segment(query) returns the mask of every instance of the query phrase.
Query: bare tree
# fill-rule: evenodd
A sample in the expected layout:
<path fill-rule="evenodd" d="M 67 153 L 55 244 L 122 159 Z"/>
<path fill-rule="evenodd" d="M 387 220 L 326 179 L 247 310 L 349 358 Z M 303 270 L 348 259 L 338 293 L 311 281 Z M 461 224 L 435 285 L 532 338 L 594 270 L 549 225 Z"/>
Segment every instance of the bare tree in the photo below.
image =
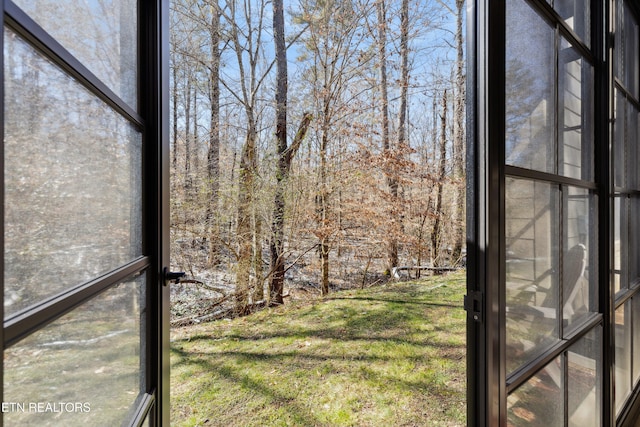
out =
<path fill-rule="evenodd" d="M 288 146 L 287 137 L 287 89 L 288 83 L 283 4 L 283 0 L 273 0 L 273 25 L 277 68 L 276 75 L 276 130 L 277 152 L 276 186 L 274 198 L 272 225 L 272 232 L 270 242 L 270 270 L 271 276 L 269 286 L 269 298 L 272 303 L 283 304 L 284 269 L 284 243 L 285 190 L 289 175 L 292 161 L 300 146 L 309 126 L 312 116 L 309 112 L 305 114 L 291 146 Z"/>
<path fill-rule="evenodd" d="M 220 62 L 221 55 L 220 46 L 220 19 L 221 13 L 217 0 L 209 4 L 210 28 L 210 58 L 208 68 L 209 73 L 208 88 L 210 107 L 209 140 L 207 155 L 207 176 L 209 191 L 209 203 L 207 204 L 206 223 L 209 240 L 209 247 L 208 262 L 211 267 L 216 263 L 219 243 L 219 231 L 215 218 L 218 211 L 219 200 L 220 156 Z"/>
<path fill-rule="evenodd" d="M 387 71 L 386 65 L 387 59 L 386 47 L 387 45 L 387 29 L 386 6 L 385 0 L 376 0 L 377 22 L 378 28 L 377 41 L 379 76 L 379 89 L 381 98 L 380 113 L 380 118 L 382 130 L 382 142 L 383 156 L 386 160 L 386 166 L 384 171 L 391 196 L 389 217 L 392 224 L 397 222 L 397 212 L 393 212 L 398 193 L 398 180 L 392 164 L 394 154 L 390 146 L 389 123 L 389 107 L 388 94 Z M 392 268 L 398 266 L 398 244 L 394 226 L 388 235 L 387 248 L 387 269 L 389 273 Z"/>
<path fill-rule="evenodd" d="M 258 113 L 257 109 L 258 93 L 267 73 L 259 74 L 260 59 L 263 53 L 263 38 L 265 2 L 261 1 L 258 5 L 257 17 L 251 0 L 243 1 L 238 9 L 238 0 L 227 0 L 228 13 L 225 17 L 229 27 L 229 38 L 236 57 L 236 68 L 239 91 L 235 91 L 225 79 L 220 80 L 241 105 L 245 113 L 246 129 L 245 139 L 241 151 L 238 178 L 237 218 L 236 235 L 238 243 L 236 275 L 236 308 L 240 314 L 249 311 L 249 294 L 251 287 L 251 270 L 253 265 L 255 279 L 254 282 L 255 300 L 263 300 L 263 277 L 262 270 L 261 229 L 262 219 L 256 211 L 256 188 L 258 176 L 258 153 L 257 149 L 258 137 L 257 133 Z"/>
<path fill-rule="evenodd" d="M 269 288 L 269 298 L 272 303 L 283 304 L 284 266 L 283 242 L 284 226 L 284 213 L 285 209 L 284 189 L 290 165 L 291 157 L 286 154 L 288 149 L 287 136 L 287 87 L 288 83 L 286 45 L 285 44 L 283 0 L 273 0 L 273 28 L 277 69 L 276 82 L 276 120 L 277 162 L 276 178 L 277 182 L 274 198 L 272 229 L 270 244 L 270 257 L 271 276 Z"/>
<path fill-rule="evenodd" d="M 445 89 L 442 95 L 441 105 L 442 109 L 440 115 L 440 128 L 439 151 L 440 149 L 437 187 L 437 191 L 435 213 L 435 219 L 431 235 L 432 247 L 432 255 L 435 265 L 441 265 L 440 253 L 442 238 L 444 213 L 443 212 L 443 200 L 444 182 L 446 178 L 447 128 L 447 91 Z"/>
<path fill-rule="evenodd" d="M 465 127 L 466 79 L 464 71 L 464 50 L 463 29 L 462 25 L 465 0 L 456 0 L 456 51 L 457 55 L 456 60 L 455 94 L 454 101 L 454 142 L 453 147 L 454 157 L 453 162 L 454 176 L 458 183 L 456 190 L 456 197 L 453 223 L 454 229 L 454 243 L 452 255 L 452 259 L 455 263 L 461 258 L 462 248 L 465 241 L 464 211 L 465 209 L 465 170 L 464 166 L 465 158 Z"/>
<path fill-rule="evenodd" d="M 465 126 L 466 80 L 464 69 L 465 65 L 464 58 L 464 46 L 463 17 L 466 0 L 455 0 L 455 9 L 443 0 L 437 0 L 451 15 L 456 17 L 456 29 L 454 34 L 456 57 L 454 73 L 453 122 L 453 154 L 452 159 L 453 177 L 457 184 L 454 189 L 453 214 L 452 224 L 453 232 L 453 244 L 451 258 L 453 262 L 459 261 L 465 240 L 464 212 L 465 208 Z"/>
<path fill-rule="evenodd" d="M 320 280 L 321 294 L 326 295 L 329 291 L 329 257 L 332 241 L 336 233 L 333 215 L 331 211 L 332 188 L 329 179 L 329 152 L 331 140 L 338 135 L 337 125 L 345 111 L 347 102 L 344 97 L 347 92 L 347 83 L 357 75 L 359 70 L 366 66 L 368 61 L 366 57 L 359 57 L 359 47 L 366 35 L 358 29 L 369 6 L 355 3 L 349 0 L 333 0 L 325 3 L 318 3 L 311 1 L 305 1 L 301 4 L 302 10 L 300 19 L 307 23 L 308 31 L 304 39 L 306 47 L 312 58 L 312 63 L 309 78 L 313 88 L 313 97 L 317 105 L 317 120 L 316 133 L 319 141 L 318 180 L 317 190 L 314 198 L 315 202 L 316 228 L 314 232 L 319 241 L 318 247 L 321 267 Z"/>

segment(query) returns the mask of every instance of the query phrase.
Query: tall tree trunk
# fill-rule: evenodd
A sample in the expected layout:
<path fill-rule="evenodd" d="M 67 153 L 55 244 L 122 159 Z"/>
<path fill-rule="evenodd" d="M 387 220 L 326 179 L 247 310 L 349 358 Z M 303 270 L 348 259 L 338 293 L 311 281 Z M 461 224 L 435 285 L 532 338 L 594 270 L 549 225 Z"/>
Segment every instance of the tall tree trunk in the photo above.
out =
<path fill-rule="evenodd" d="M 386 51 L 386 40 L 387 42 L 386 29 L 387 25 L 386 20 L 386 11 L 385 0 L 377 0 L 376 4 L 378 24 L 378 36 L 377 40 L 378 48 L 378 62 L 380 77 L 379 89 L 381 98 L 381 105 L 380 109 L 381 115 L 382 137 L 382 147 L 387 155 L 390 148 L 389 139 L 388 101 L 388 91 L 386 65 L 387 58 Z"/>
<path fill-rule="evenodd" d="M 284 268 L 284 259 L 283 248 L 285 200 L 284 196 L 286 180 L 288 174 L 289 164 L 286 154 L 287 150 L 287 93 L 288 77 L 284 27 L 283 0 L 273 0 L 273 25 L 276 61 L 276 135 L 278 159 L 276 174 L 276 188 L 274 198 L 272 232 L 270 243 L 270 261 L 271 277 L 269 287 L 269 298 L 272 303 L 283 304 Z"/>
<path fill-rule="evenodd" d="M 199 144 L 198 121 L 198 95 L 197 84 L 193 91 L 193 127 L 192 150 L 192 160 L 191 169 L 192 173 L 189 178 L 190 180 L 190 185 L 193 185 L 194 178 L 193 174 L 198 174 L 199 166 Z"/>
<path fill-rule="evenodd" d="M 253 208 L 252 214 L 253 218 L 252 243 L 252 261 L 254 277 L 254 281 L 252 286 L 253 290 L 253 302 L 264 300 L 264 274 L 262 252 L 262 217 L 258 209 L 257 196 L 257 191 L 254 180 L 254 193 L 252 206 Z"/>
<path fill-rule="evenodd" d="M 272 274 L 269 287 L 270 301 L 279 305 L 283 303 L 282 295 L 283 291 L 285 267 L 284 248 L 283 235 L 284 237 L 284 225 L 285 199 L 284 194 L 289 176 L 292 161 L 300 146 L 305 136 L 313 116 L 309 113 L 305 113 L 301 121 L 299 128 L 290 147 L 287 147 L 285 138 L 284 151 L 280 152 L 283 146 L 278 147 L 279 153 L 276 191 L 274 197 L 274 205 L 272 231 L 270 245 L 271 263 L 270 268 Z"/>
<path fill-rule="evenodd" d="M 408 46 L 408 33 L 409 29 L 408 8 L 408 0 L 402 0 L 401 11 L 401 30 L 400 45 L 401 67 L 400 86 L 401 84 L 400 105 L 398 120 L 398 145 L 401 149 L 406 142 L 406 131 L 408 96 L 409 77 L 408 56 L 409 51 Z"/>
<path fill-rule="evenodd" d="M 173 99 L 173 141 L 172 164 L 172 170 L 174 177 L 174 182 L 176 178 L 177 166 L 178 136 L 178 93 L 177 66 L 174 61 L 173 74 L 173 91 L 172 95 Z M 177 59 L 177 54 L 174 60 Z"/>
<path fill-rule="evenodd" d="M 313 116 L 309 113 L 305 113 L 292 143 L 289 147 L 285 147 L 284 151 L 279 156 L 277 175 L 277 183 L 274 198 L 274 208 L 273 215 L 272 234 L 270 244 L 271 264 L 270 262 L 271 277 L 269 288 L 270 301 L 277 304 L 282 304 L 283 300 L 282 296 L 283 292 L 285 266 L 284 251 L 284 214 L 286 205 L 284 194 L 289 176 L 292 161 L 300 146 L 306 134 Z"/>
<path fill-rule="evenodd" d="M 386 65 L 387 57 L 386 51 L 387 35 L 386 9 L 385 0 L 377 0 L 376 4 L 378 24 L 378 35 L 377 39 L 378 49 L 378 57 L 380 78 L 379 89 L 381 97 L 381 110 L 382 142 L 383 154 L 385 158 L 385 173 L 387 182 L 391 195 L 390 219 L 392 217 L 392 230 L 388 233 L 387 248 L 387 267 L 389 273 L 393 267 L 398 266 L 398 249 L 396 231 L 396 219 L 395 204 L 397 196 L 397 179 L 395 175 L 390 144 L 389 129 L 388 106 L 388 89 Z"/>
<path fill-rule="evenodd" d="M 326 296 L 329 292 L 329 254 L 330 250 L 328 230 L 329 222 L 328 190 L 327 173 L 327 155 L 328 141 L 329 123 L 327 110 L 329 105 L 327 100 L 325 104 L 325 109 L 320 150 L 320 165 L 319 194 L 317 197 L 317 207 L 320 224 L 320 237 L 319 248 L 321 263 L 321 294 Z"/>
<path fill-rule="evenodd" d="M 192 168 L 193 138 L 191 126 L 192 116 L 194 115 L 192 103 L 192 75 L 188 67 L 185 70 L 186 79 L 185 100 L 185 131 L 183 183 L 183 200 L 187 206 L 193 206 L 192 176 Z M 184 225 L 187 229 L 193 231 L 192 227 L 196 222 L 193 214 L 190 209 L 183 209 Z M 192 234 L 186 237 L 190 239 L 192 247 L 195 243 L 195 234 Z"/>
<path fill-rule="evenodd" d="M 188 70 L 185 71 L 186 78 L 185 101 L 185 152 L 184 175 L 184 182 L 185 194 L 187 194 L 190 189 L 191 155 L 191 111 L 191 77 Z"/>
<path fill-rule="evenodd" d="M 461 258 L 462 247 L 465 240 L 464 214 L 465 206 L 465 173 L 464 169 L 465 153 L 465 137 L 464 110 L 466 99 L 464 67 L 464 52 L 463 29 L 462 24 L 465 0 L 456 0 L 457 13 L 456 36 L 457 55 L 456 64 L 456 81 L 455 85 L 456 89 L 454 111 L 454 175 L 457 182 L 456 189 L 456 198 L 453 224 L 454 228 L 454 244 L 452 256 L 453 261 L 456 262 Z"/>
<path fill-rule="evenodd" d="M 447 112 L 447 93 L 444 89 L 442 100 L 442 111 L 440 117 L 441 124 L 440 129 L 440 153 L 436 201 L 435 218 L 432 234 L 432 245 L 433 251 L 432 255 L 436 266 L 440 265 L 440 249 L 442 233 L 442 219 L 443 215 L 442 208 L 442 201 L 444 182 L 446 174 L 446 152 Z"/>
<path fill-rule="evenodd" d="M 409 75 L 409 64 L 408 59 L 409 53 L 408 44 L 409 22 L 409 4 L 408 0 L 402 0 L 401 11 L 401 29 L 400 45 L 401 67 L 400 86 L 401 84 L 400 103 L 400 107 L 398 117 L 398 139 L 397 146 L 402 152 L 407 143 L 406 128 L 408 112 L 408 97 Z M 395 205 L 399 208 L 401 204 L 398 189 L 398 179 L 394 176 L 394 180 L 391 184 L 391 189 L 392 199 Z M 402 218 L 393 218 L 400 222 L 397 228 L 402 231 Z M 396 264 L 397 262 L 397 244 L 396 246 Z"/>
<path fill-rule="evenodd" d="M 248 110 L 247 115 L 250 119 L 247 133 L 241 156 L 238 179 L 237 228 L 236 233 L 238 241 L 238 259 L 236 275 L 236 309 L 239 314 L 244 314 L 248 312 L 251 267 L 253 259 L 253 214 L 256 168 L 257 164 L 256 153 L 256 133 L 254 125 L 252 111 Z"/>
<path fill-rule="evenodd" d="M 259 8 L 258 27 L 253 27 L 253 12 L 250 3 L 244 3 L 242 13 L 248 25 L 248 31 L 240 30 L 236 22 L 230 22 L 229 37 L 236 56 L 241 94 L 234 93 L 234 97 L 242 103 L 246 114 L 247 132 L 241 156 L 238 178 L 237 230 L 238 248 L 238 259 L 236 275 L 236 308 L 242 314 L 249 311 L 249 295 L 251 287 L 251 274 L 252 266 L 258 287 L 263 283 L 261 243 L 261 227 L 262 219 L 258 211 L 256 193 L 256 183 L 258 168 L 256 107 L 258 86 L 257 68 L 261 54 L 262 21 L 264 13 L 264 7 Z M 236 1 L 227 1 L 229 16 L 236 17 Z M 241 32 L 247 44 L 242 43 L 240 37 Z M 248 61 L 248 70 L 245 69 Z"/>
<path fill-rule="evenodd" d="M 220 89 L 219 78 L 220 56 L 220 12 L 216 1 L 211 7 L 211 21 L 210 30 L 211 56 L 209 68 L 209 73 L 210 123 L 209 145 L 207 155 L 207 177 L 209 188 L 209 200 L 207 205 L 206 222 L 209 244 L 208 262 L 211 267 L 218 261 L 219 245 L 219 228 L 216 220 L 219 207 L 219 184 L 220 166 L 219 162 L 220 150 Z"/>

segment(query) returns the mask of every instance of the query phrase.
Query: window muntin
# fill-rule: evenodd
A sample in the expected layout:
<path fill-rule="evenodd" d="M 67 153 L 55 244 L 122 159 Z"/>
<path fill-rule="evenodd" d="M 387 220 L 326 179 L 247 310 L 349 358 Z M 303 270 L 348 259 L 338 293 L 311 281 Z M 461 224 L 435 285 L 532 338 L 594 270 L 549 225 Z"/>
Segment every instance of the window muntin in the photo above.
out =
<path fill-rule="evenodd" d="M 126 120 L 36 51 L 12 30 L 5 29 L 5 76 L 4 147 L 5 167 L 4 284 L 5 318 L 47 298 L 106 273 L 142 255 L 142 134 Z"/>
<path fill-rule="evenodd" d="M 59 42 L 112 90 L 133 108 L 137 110 L 137 88 L 138 84 L 137 65 L 138 44 L 137 37 L 137 0 L 96 0 L 79 2 L 71 0 L 13 0 L 16 4 Z"/>
<path fill-rule="evenodd" d="M 146 305 L 146 277 L 144 273 L 113 287 L 4 351 L 4 401 L 30 404 L 39 402 L 57 404 L 57 413 L 32 411 L 11 411 L 3 414 L 5 425 L 48 425 L 55 418 L 56 424 L 71 426 L 106 425 L 122 425 L 131 418 L 139 400 L 144 395 L 145 371 L 141 336 L 145 329 L 143 322 Z M 59 402 L 72 403 L 71 410 Z"/>

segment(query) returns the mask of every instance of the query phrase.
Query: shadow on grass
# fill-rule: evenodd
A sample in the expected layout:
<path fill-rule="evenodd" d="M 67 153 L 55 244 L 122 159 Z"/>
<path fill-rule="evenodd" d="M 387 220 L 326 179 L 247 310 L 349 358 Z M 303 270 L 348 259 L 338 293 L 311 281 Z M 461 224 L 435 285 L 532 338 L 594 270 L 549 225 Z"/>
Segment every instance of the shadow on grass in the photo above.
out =
<path fill-rule="evenodd" d="M 296 425 L 303 425 L 308 426 L 321 425 L 320 420 L 313 415 L 308 409 L 297 403 L 295 397 L 286 395 L 266 386 L 263 382 L 254 380 L 247 376 L 240 373 L 242 368 L 234 369 L 227 366 L 218 366 L 200 357 L 194 360 L 193 356 L 198 356 L 198 353 L 191 353 L 178 349 L 171 348 L 171 352 L 181 357 L 189 360 L 187 364 L 197 365 L 207 372 L 213 373 L 219 377 L 228 381 L 233 384 L 241 384 L 243 388 L 259 393 L 269 400 L 268 404 L 285 406 L 292 417 Z M 200 356 L 210 356 L 206 352 Z"/>
<path fill-rule="evenodd" d="M 388 303 L 403 304 L 416 305 L 426 307 L 443 307 L 455 309 L 459 309 L 461 304 L 447 304 L 437 303 L 406 300 L 388 299 L 383 298 L 363 297 L 329 297 L 324 300 L 327 301 L 367 301 Z"/>
<path fill-rule="evenodd" d="M 325 331 L 302 331 L 298 333 L 293 333 L 283 332 L 279 333 L 263 334 L 256 336 L 246 336 L 238 334 L 229 335 L 225 339 L 216 341 L 224 341 L 233 340 L 254 342 L 267 341 L 278 339 L 292 338 L 299 340 L 317 339 L 326 340 L 353 341 L 355 346 L 360 345 L 364 342 L 369 342 L 373 343 L 378 342 L 400 345 L 400 344 L 415 346 L 430 347 L 436 349 L 464 350 L 467 347 L 463 344 L 455 344 L 440 342 L 434 337 L 425 338 L 424 340 L 414 340 L 406 338 L 384 337 L 378 337 L 370 335 L 345 335 L 339 332 Z M 212 341 L 211 337 L 206 335 L 197 335 L 187 340 L 181 341 L 176 341 L 174 345 L 184 343 L 194 343 L 198 341 L 203 341 L 208 343 Z M 435 327 L 434 331 L 445 331 L 443 328 Z"/>
<path fill-rule="evenodd" d="M 439 345 L 435 336 L 438 332 L 448 333 L 451 331 L 445 327 L 425 321 L 423 325 L 416 325 L 416 314 L 409 314 L 400 312 L 394 313 L 385 309 L 371 310 L 365 314 L 360 313 L 356 310 L 343 310 L 341 317 L 317 319 L 318 326 L 312 328 L 308 326 L 299 327 L 291 325 L 272 325 L 273 330 L 262 330 L 258 332 L 246 331 L 236 331 L 226 334 L 222 337 L 215 337 L 207 335 L 192 336 L 188 341 L 201 340 L 223 340 L 260 341 L 278 339 L 308 339 L 312 338 L 343 341 L 348 340 L 366 342 L 384 342 L 422 346 L 430 346 Z M 418 326 L 428 329 L 418 332 L 424 339 L 414 339 Z M 300 318 L 309 317 L 301 313 Z M 463 329 L 459 334 L 464 334 Z"/>
<path fill-rule="evenodd" d="M 306 359 L 316 361 L 328 361 L 332 360 L 341 361 L 359 361 L 380 362 L 399 361 L 400 358 L 391 356 L 356 354 L 350 356 L 342 355 L 313 354 L 308 352 L 292 351 L 270 353 L 262 352 L 252 352 L 231 350 L 229 351 L 214 351 L 208 352 L 190 351 L 186 352 L 181 348 L 172 347 L 170 352 L 184 359 L 173 364 L 173 368 L 191 364 L 197 364 L 200 362 L 190 360 L 194 357 L 207 358 L 213 358 L 214 356 L 218 358 L 231 358 L 241 362 L 253 361 L 258 362 L 272 361 L 276 362 L 288 359 Z M 454 361 L 459 361 L 460 357 L 455 356 L 456 352 L 464 352 L 465 345 L 450 345 L 438 343 L 429 346 L 442 350 L 450 351 L 450 354 L 442 355 L 437 356 L 441 359 L 448 359 Z M 401 360 L 416 362 L 424 360 L 424 355 L 408 356 L 404 355 Z"/>

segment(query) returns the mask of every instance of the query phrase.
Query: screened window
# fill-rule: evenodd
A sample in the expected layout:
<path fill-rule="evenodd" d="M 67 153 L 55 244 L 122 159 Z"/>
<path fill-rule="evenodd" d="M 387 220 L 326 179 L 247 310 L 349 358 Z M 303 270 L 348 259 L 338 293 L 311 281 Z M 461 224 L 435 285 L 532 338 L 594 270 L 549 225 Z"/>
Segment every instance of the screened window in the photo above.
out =
<path fill-rule="evenodd" d="M 602 374 L 600 362 L 602 326 L 598 320 L 598 292 L 597 195 L 594 170 L 594 61 L 590 47 L 590 8 L 587 2 L 555 1 L 546 12 L 523 0 L 506 1 L 505 62 L 505 174 L 504 182 L 505 334 L 508 424 L 513 425 L 580 425 L 586 419 L 594 420 Z"/>
<path fill-rule="evenodd" d="M 640 411 L 640 4 L 630 0 L 510 0 L 493 2 L 476 1 L 471 18 L 476 38 L 470 89 L 476 110 L 470 127 L 476 144 L 469 158 L 474 194 L 469 199 L 472 212 L 468 219 L 471 241 L 477 243 L 469 262 L 468 331 L 474 345 L 469 348 L 471 424 L 509 426 L 638 426 Z"/>
<path fill-rule="evenodd" d="M 640 50 L 637 15 L 626 1 L 618 0 L 615 4 L 615 44 L 614 68 L 615 72 L 614 89 L 614 108 L 612 116 L 614 136 L 612 140 L 613 176 L 613 190 L 611 194 L 613 200 L 612 237 L 613 263 L 611 285 L 615 299 L 615 357 L 615 405 L 617 414 L 621 411 L 640 378 L 640 353 L 640 328 L 640 311 L 639 275 L 640 263 L 639 253 L 640 234 L 639 219 L 640 215 L 639 142 L 639 107 L 638 99 L 639 81 L 638 48 Z"/>

